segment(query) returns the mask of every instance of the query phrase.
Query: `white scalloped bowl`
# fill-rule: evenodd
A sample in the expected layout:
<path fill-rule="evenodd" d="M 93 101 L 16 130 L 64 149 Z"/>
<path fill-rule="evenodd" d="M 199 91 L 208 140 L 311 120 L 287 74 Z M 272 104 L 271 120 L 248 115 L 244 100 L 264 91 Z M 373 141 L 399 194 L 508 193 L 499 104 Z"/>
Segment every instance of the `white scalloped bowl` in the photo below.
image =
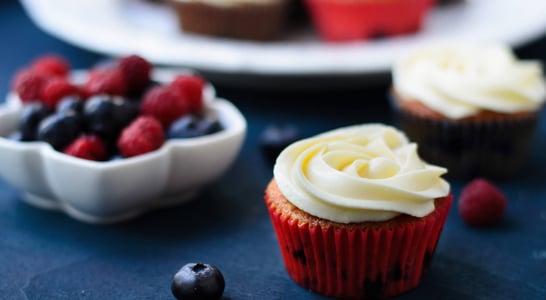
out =
<path fill-rule="evenodd" d="M 49 145 L 43 142 L 19 142 L 5 138 L 11 133 L 16 130 L 22 107 L 18 97 L 11 93 L 0 107 L 0 176 L 7 182 L 22 191 L 22 199 L 29 204 L 42 208 L 60 210 L 79 220 L 90 223 L 111 223 L 129 219 L 156 207 L 175 204 L 190 200 L 196 196 L 200 189 L 220 178 L 232 164 L 238 155 L 246 135 L 247 126 L 245 118 L 233 104 L 224 99 L 210 99 L 215 93 L 209 89 L 207 93 L 209 99 L 205 101 L 207 113 L 215 114 L 224 128 L 219 132 L 195 138 L 167 140 L 161 148 L 153 152 L 131 158 L 101 162 L 90 161 L 69 156 L 55 150 Z"/>

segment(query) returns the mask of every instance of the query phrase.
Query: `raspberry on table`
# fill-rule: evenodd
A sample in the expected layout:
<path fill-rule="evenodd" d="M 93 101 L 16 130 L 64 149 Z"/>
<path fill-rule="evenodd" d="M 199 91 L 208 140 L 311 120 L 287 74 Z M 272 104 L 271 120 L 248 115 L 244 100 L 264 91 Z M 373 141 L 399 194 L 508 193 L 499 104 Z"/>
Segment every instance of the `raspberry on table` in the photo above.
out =
<path fill-rule="evenodd" d="M 162 145 L 165 139 L 163 128 L 160 122 L 151 116 L 140 116 L 122 131 L 117 143 L 120 153 L 125 157 L 130 157 L 150 152 L 159 149 Z"/>
<path fill-rule="evenodd" d="M 182 116 L 189 112 L 189 107 L 188 102 L 181 98 L 179 93 L 169 86 L 161 85 L 151 88 L 144 96 L 141 105 L 141 111 L 143 115 L 151 115 L 161 122 L 164 128 L 169 128 L 172 122 Z"/>
<path fill-rule="evenodd" d="M 507 203 L 505 195 L 495 186 L 490 182 L 482 178 L 478 178 L 469 183 L 462 189 L 458 205 L 460 215 L 464 222 L 471 226 L 478 227 L 482 227 L 491 226 L 498 222 L 503 216 L 505 212 Z"/>
<path fill-rule="evenodd" d="M 118 60 L 117 67 L 123 74 L 126 80 L 127 86 L 127 94 L 130 96 L 137 96 L 141 94 L 148 86 L 151 80 L 151 76 L 152 66 L 148 61 L 141 57 L 137 55 L 130 55 L 121 58 Z"/>
<path fill-rule="evenodd" d="M 107 159 L 107 151 L 105 145 L 102 140 L 98 136 L 94 135 L 82 135 L 66 147 L 63 151 L 65 154 L 84 159 L 96 161 L 103 161 Z"/>
<path fill-rule="evenodd" d="M 55 108 L 60 100 L 65 97 L 70 96 L 79 96 L 81 90 L 77 86 L 72 84 L 66 77 L 54 77 L 47 81 L 44 85 L 41 98 L 44 104 L 51 108 Z"/>
<path fill-rule="evenodd" d="M 50 74 L 56 76 L 64 77 L 68 76 L 71 67 L 69 63 L 62 57 L 58 55 L 54 54 L 47 54 L 39 57 L 34 61 L 32 62 L 31 66 L 32 70 L 36 71 Z"/>
<path fill-rule="evenodd" d="M 127 89 L 127 84 L 124 76 L 122 72 L 118 69 L 102 69 L 98 70 L 96 69 L 91 71 L 83 87 L 83 92 L 86 97 L 102 94 L 123 96 Z"/>
<path fill-rule="evenodd" d="M 36 71 L 29 69 L 23 69 L 16 73 L 12 81 L 12 89 L 17 93 L 20 98 L 22 102 L 26 102 L 37 101 L 41 99 L 42 93 L 45 85 L 50 78 L 48 74 L 41 72 Z"/>
<path fill-rule="evenodd" d="M 189 111 L 193 113 L 198 113 L 202 111 L 204 107 L 203 95 L 203 91 L 205 83 L 205 80 L 201 77 L 197 75 L 179 75 L 174 78 L 170 85 L 180 93 L 182 98 L 188 102 L 189 106 Z"/>

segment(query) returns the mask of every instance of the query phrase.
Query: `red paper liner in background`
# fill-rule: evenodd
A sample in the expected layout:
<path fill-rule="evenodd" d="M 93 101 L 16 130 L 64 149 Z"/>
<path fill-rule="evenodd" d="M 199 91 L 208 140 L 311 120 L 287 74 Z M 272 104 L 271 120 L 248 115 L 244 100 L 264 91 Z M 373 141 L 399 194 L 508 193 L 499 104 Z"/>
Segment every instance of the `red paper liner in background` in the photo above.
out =
<path fill-rule="evenodd" d="M 424 20 L 429 10 L 435 4 L 435 0 L 385 0 L 381 1 L 359 0 L 305 0 L 308 11 L 314 25 L 320 36 L 327 41 L 355 41 L 362 40 L 374 37 L 399 35 L 416 32 L 421 29 Z"/>
<path fill-rule="evenodd" d="M 271 204 L 266 195 L 266 201 L 274 229 L 276 233 L 287 272 L 294 281 L 304 288 L 322 295 L 340 298 L 355 299 L 372 299 L 398 295 L 414 288 L 418 285 L 429 266 L 452 202 L 452 195 L 436 200 L 436 210 L 423 218 L 404 216 L 385 222 L 365 222 L 362 226 L 343 228 L 343 224 L 325 227 L 319 224 L 300 223 L 297 219 L 284 215 Z"/>

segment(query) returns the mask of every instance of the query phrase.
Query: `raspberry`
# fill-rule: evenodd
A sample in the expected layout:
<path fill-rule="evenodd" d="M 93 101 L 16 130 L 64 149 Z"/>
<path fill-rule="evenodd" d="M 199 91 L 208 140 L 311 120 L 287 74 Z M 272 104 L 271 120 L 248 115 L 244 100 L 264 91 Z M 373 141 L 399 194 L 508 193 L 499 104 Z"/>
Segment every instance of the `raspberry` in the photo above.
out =
<path fill-rule="evenodd" d="M 153 117 L 149 116 L 141 116 L 136 119 L 127 127 L 121 133 L 117 143 L 120 153 L 125 157 L 130 157 L 150 152 L 160 148 L 165 140 L 163 129 L 160 122 Z"/>
<path fill-rule="evenodd" d="M 66 147 L 63 151 L 65 154 L 85 159 L 97 161 L 104 161 L 107 157 L 107 153 L 105 145 L 99 137 L 95 135 L 82 135 Z"/>
<path fill-rule="evenodd" d="M 23 102 L 29 102 L 34 101 L 41 100 L 42 92 L 44 87 L 46 83 L 50 78 L 47 74 L 29 69 L 23 69 L 16 73 L 13 79 L 12 84 L 12 88 L 18 95 Z"/>
<path fill-rule="evenodd" d="M 151 75 L 152 65 L 146 60 L 139 56 L 135 55 L 131 55 L 120 58 L 118 62 L 118 67 L 124 75 L 127 83 L 127 94 L 130 96 L 137 96 L 141 94 L 147 87 L 151 79 Z"/>
<path fill-rule="evenodd" d="M 51 108 L 55 108 L 58 102 L 63 98 L 67 96 L 78 96 L 80 92 L 78 87 L 70 83 L 68 79 L 64 77 L 55 77 L 46 82 L 43 89 L 41 99 L 47 106 Z"/>
<path fill-rule="evenodd" d="M 39 57 L 31 64 L 31 68 L 36 71 L 45 73 L 50 74 L 56 76 L 65 77 L 69 74 L 70 66 L 68 62 L 63 58 L 57 55 L 53 54 L 45 55 Z"/>
<path fill-rule="evenodd" d="M 83 92 L 87 98 L 94 95 L 102 94 L 115 95 L 123 96 L 127 88 L 126 82 L 125 78 L 120 70 L 116 69 L 95 69 L 89 73 L 87 80 L 84 85 Z"/>
<path fill-rule="evenodd" d="M 191 112 L 197 113 L 202 111 L 204 106 L 203 97 L 203 92 L 205 81 L 200 76 L 194 75 L 179 75 L 171 82 L 171 86 L 175 89 L 180 93 L 182 98 L 188 102 L 190 111 Z"/>
<path fill-rule="evenodd" d="M 161 122 L 164 128 L 169 128 L 170 124 L 175 120 L 189 112 L 188 102 L 184 101 L 176 90 L 168 86 L 156 86 L 152 88 L 144 95 L 141 106 L 141 112 L 145 115 L 151 115 Z"/>
<path fill-rule="evenodd" d="M 500 190 L 487 180 L 480 178 L 478 178 L 466 185 L 461 192 L 460 198 L 458 204 L 459 212 L 462 218 L 468 225 L 476 227 L 483 227 L 493 225 L 501 219 L 505 212 L 507 203 L 506 197 Z"/>

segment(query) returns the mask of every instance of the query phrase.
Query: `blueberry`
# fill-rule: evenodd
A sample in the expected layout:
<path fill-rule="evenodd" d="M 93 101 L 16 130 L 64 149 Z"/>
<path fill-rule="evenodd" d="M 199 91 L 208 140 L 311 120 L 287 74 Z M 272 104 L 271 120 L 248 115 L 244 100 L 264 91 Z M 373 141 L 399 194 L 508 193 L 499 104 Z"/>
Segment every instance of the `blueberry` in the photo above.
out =
<path fill-rule="evenodd" d="M 56 113 L 61 114 L 63 114 L 69 111 L 73 111 L 77 113 L 77 114 L 81 114 L 83 113 L 84 103 L 79 97 L 72 96 L 68 96 L 63 98 L 62 98 L 57 105 Z"/>
<path fill-rule="evenodd" d="M 20 120 L 19 126 L 20 136 L 21 141 L 32 141 L 36 140 L 36 135 L 38 127 L 41 121 L 51 114 L 51 110 L 46 106 L 42 103 L 38 102 L 33 102 L 24 106 Z"/>
<path fill-rule="evenodd" d="M 37 139 L 48 143 L 55 149 L 61 151 L 80 135 L 83 131 L 80 117 L 72 112 L 73 113 L 59 114 L 55 114 L 48 117 L 41 122 L 38 128 Z"/>
<path fill-rule="evenodd" d="M 178 299 L 191 300 L 209 300 L 220 299 L 223 293 L 225 286 L 224 278 L 221 272 L 215 267 L 211 265 L 202 263 L 188 263 L 181 268 L 174 276 L 171 287 L 172 294 Z"/>
<path fill-rule="evenodd" d="M 170 127 L 167 134 L 168 138 L 188 138 L 201 136 L 217 132 L 222 130 L 222 126 L 219 121 L 215 118 L 211 116 L 204 116 L 192 114 L 187 114 L 173 122 Z"/>
<path fill-rule="evenodd" d="M 266 156 L 269 160 L 274 161 L 283 149 L 292 143 L 302 138 L 301 134 L 296 126 L 289 124 L 281 124 L 275 123 L 267 126 L 261 133 L 259 142 L 262 151 Z"/>
<path fill-rule="evenodd" d="M 118 136 L 121 130 L 127 126 L 139 113 L 137 104 L 127 101 L 123 98 L 118 96 L 98 95 L 92 97 L 86 101 L 84 109 L 84 118 L 86 127 L 89 132 L 94 133 L 105 138 L 114 138 Z"/>

